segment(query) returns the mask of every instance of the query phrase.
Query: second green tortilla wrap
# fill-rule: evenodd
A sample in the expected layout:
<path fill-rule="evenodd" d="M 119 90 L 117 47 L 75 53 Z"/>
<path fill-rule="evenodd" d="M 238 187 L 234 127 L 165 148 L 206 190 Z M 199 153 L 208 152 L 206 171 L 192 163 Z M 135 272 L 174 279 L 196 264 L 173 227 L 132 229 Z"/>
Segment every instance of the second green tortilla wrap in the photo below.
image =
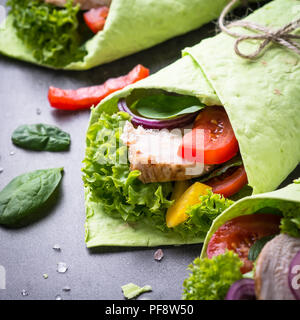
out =
<path fill-rule="evenodd" d="M 174 0 L 113 0 L 110 9 L 109 15 L 103 31 L 99 32 L 91 39 L 86 44 L 87 54 L 82 62 L 75 62 L 66 66 L 65 69 L 76 70 L 85 70 L 101 64 L 109 62 L 155 45 L 168 39 L 195 29 L 212 20 L 218 17 L 228 0 L 215 0 L 211 1 L 203 0 L 182 0 L 178 1 Z M 12 20 L 10 16 L 0 27 L 0 53 L 15 58 L 38 64 L 31 52 L 16 35 L 16 31 L 12 25 Z"/>
<path fill-rule="evenodd" d="M 207 246 L 212 236 L 217 230 L 220 227 L 228 221 L 234 218 L 241 216 L 255 213 L 263 210 L 267 213 L 277 213 L 273 210 L 281 211 L 283 214 L 291 212 L 293 217 L 300 216 L 300 182 L 298 178 L 298 182 L 289 185 L 284 188 L 271 192 L 247 197 L 238 201 L 225 211 L 215 220 L 206 237 L 203 247 L 201 255 L 202 258 L 206 257 Z M 295 228 L 300 230 L 300 223 L 299 218 L 294 220 L 291 218 L 293 223 L 295 223 Z"/>
<path fill-rule="evenodd" d="M 117 111 L 117 102 L 122 96 L 132 100 L 141 95 L 150 94 L 150 89 L 160 89 L 170 92 L 194 96 L 208 106 L 213 105 L 223 105 L 227 112 L 239 144 L 241 154 L 248 178 L 249 183 L 255 194 L 272 191 L 280 184 L 297 165 L 300 160 L 300 61 L 299 56 L 285 48 L 275 45 L 270 46 L 263 55 L 255 61 L 249 61 L 236 56 L 233 49 L 234 39 L 227 35 L 221 34 L 215 37 L 202 41 L 198 46 L 184 50 L 183 58 L 152 76 L 110 96 L 91 111 L 90 128 L 98 119 L 102 112 L 113 113 Z M 101 210 L 101 203 L 95 198 L 86 183 L 86 203 L 87 213 L 86 228 L 87 234 L 86 238 L 87 246 L 112 245 L 131 245 L 135 246 L 192 243 L 200 242 L 204 239 L 183 239 L 178 235 L 169 235 L 137 225 L 135 227 L 125 226 L 123 220 L 111 218 Z M 300 18 L 300 13 L 297 9 L 299 2 L 292 0 L 275 0 L 250 15 L 247 19 L 274 28 L 280 27 L 295 19 Z M 247 52 L 256 49 L 257 43 L 248 43 L 243 44 L 243 51 Z M 118 228 L 122 228 L 122 233 L 114 232 Z"/>

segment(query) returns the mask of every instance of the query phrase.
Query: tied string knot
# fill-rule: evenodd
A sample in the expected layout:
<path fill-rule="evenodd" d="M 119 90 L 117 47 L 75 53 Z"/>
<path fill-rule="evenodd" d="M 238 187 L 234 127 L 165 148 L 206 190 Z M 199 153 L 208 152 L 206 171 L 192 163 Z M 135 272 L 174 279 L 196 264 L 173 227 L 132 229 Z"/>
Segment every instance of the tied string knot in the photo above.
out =
<path fill-rule="evenodd" d="M 243 58 L 250 59 L 255 59 L 261 54 L 265 47 L 271 43 L 277 43 L 291 50 L 300 55 L 300 45 L 294 39 L 300 39 L 300 35 L 293 34 L 291 33 L 300 27 L 300 19 L 298 19 L 289 23 L 283 27 L 276 30 L 273 30 L 269 28 L 256 23 L 251 22 L 247 21 L 236 21 L 225 25 L 225 19 L 230 10 L 240 1 L 238 0 L 232 0 L 224 9 L 221 14 L 219 18 L 219 26 L 222 31 L 236 38 L 234 46 L 235 53 L 239 56 Z M 248 54 L 242 53 L 239 47 L 241 42 L 246 40 L 257 40 L 261 42 L 257 49 L 252 53 Z M 238 33 L 231 30 L 232 27 L 242 27 L 255 32 L 257 33 L 253 35 L 247 35 Z"/>

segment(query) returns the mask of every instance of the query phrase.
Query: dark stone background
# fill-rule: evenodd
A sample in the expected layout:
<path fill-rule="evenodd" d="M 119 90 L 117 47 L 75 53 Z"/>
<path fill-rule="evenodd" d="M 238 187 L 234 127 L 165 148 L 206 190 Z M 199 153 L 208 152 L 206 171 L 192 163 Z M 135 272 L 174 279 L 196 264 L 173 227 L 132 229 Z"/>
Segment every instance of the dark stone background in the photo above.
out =
<path fill-rule="evenodd" d="M 75 88 L 103 83 L 108 78 L 125 74 L 139 63 L 149 67 L 153 73 L 179 58 L 181 49 L 196 44 L 202 39 L 215 33 L 216 25 L 212 23 L 186 35 L 175 38 L 155 47 L 89 71 L 79 72 L 53 71 L 0 56 L 0 167 L 3 171 L 0 175 L 0 190 L 14 177 L 25 172 L 43 168 L 64 166 L 65 172 L 57 197 L 57 202 L 45 208 L 45 217 L 30 226 L 20 229 L 12 229 L 0 228 L 0 265 L 5 267 L 7 274 L 7 290 L 0 290 L 0 299 L 54 299 L 58 294 L 64 299 L 123 299 L 121 286 L 131 281 L 141 286 L 148 284 L 153 287 L 153 292 L 144 294 L 141 298 L 160 299 L 180 299 L 183 279 L 187 276 L 186 266 L 200 253 L 201 245 L 163 248 L 165 256 L 161 262 L 154 261 L 153 256 L 156 248 L 101 248 L 94 250 L 87 250 L 84 241 L 84 226 L 85 214 L 81 174 L 82 160 L 84 156 L 85 136 L 89 118 L 89 111 L 75 112 L 60 112 L 50 108 L 47 98 L 47 90 L 50 85 L 66 88 Z M 39 122 L 56 125 L 71 134 L 72 142 L 70 151 L 58 153 L 28 151 L 15 147 L 11 142 L 11 134 L 16 127 L 22 124 L 38 123 Z M 65 262 L 68 266 L 68 270 L 64 275 L 56 272 L 57 262 Z M 285 183 L 300 175 L 299 167 Z M 62 249 L 60 253 L 52 249 L 54 244 L 59 244 Z M 28 290 L 29 296 L 21 296 L 22 289 Z M 72 290 L 66 293 L 61 290 L 68 285 Z M 44 273 L 49 275 L 48 279 L 43 278 Z M 0 4 L 4 5 L 5 0 L 0 0 Z"/>

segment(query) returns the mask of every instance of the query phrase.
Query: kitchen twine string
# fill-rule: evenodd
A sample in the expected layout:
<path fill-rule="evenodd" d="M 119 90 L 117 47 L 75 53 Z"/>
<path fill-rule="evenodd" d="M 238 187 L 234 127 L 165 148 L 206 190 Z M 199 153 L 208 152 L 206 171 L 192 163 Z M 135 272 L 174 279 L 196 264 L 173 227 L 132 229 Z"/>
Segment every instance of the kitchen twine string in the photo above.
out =
<path fill-rule="evenodd" d="M 262 52 L 266 46 L 272 42 L 277 43 L 291 50 L 300 55 L 300 44 L 296 43 L 293 39 L 300 39 L 300 35 L 291 34 L 291 32 L 295 30 L 300 27 L 300 19 L 298 19 L 289 23 L 283 27 L 276 30 L 271 29 L 262 25 L 248 21 L 235 21 L 229 24 L 225 24 L 225 19 L 228 14 L 231 10 L 240 0 L 231 0 L 228 4 L 223 10 L 220 16 L 218 21 L 220 29 L 224 32 L 238 39 L 235 42 L 234 47 L 235 53 L 239 56 L 243 58 L 250 59 L 254 59 L 258 57 Z M 247 40 L 257 40 L 261 42 L 258 48 L 252 53 L 248 54 L 242 53 L 239 47 L 240 43 Z M 255 32 L 258 34 L 252 35 L 246 35 L 235 32 L 230 29 L 233 27 L 242 27 Z"/>

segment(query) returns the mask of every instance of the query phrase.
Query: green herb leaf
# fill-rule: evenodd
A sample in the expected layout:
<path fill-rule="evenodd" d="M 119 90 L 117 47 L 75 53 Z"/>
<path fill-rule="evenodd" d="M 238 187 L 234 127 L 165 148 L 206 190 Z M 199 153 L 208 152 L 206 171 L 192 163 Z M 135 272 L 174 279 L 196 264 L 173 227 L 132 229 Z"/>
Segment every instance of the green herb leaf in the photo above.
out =
<path fill-rule="evenodd" d="M 272 236 L 266 236 L 256 241 L 255 242 L 250 248 L 248 255 L 248 259 L 251 261 L 256 261 L 256 260 L 264 246 L 266 246 L 264 245 L 275 237 L 275 235 L 270 235 Z"/>
<path fill-rule="evenodd" d="M 38 170 L 20 175 L 12 180 L 0 193 L 0 224 L 7 225 L 17 225 L 31 216 L 46 202 L 58 186 L 62 176 L 62 168 L 53 168 L 55 169 Z"/>
<path fill-rule="evenodd" d="M 300 207 L 298 203 L 297 205 L 293 204 L 289 205 L 285 204 L 285 205 L 282 209 L 283 217 L 281 220 L 281 224 L 280 226 L 281 232 L 289 235 L 293 237 L 300 237 Z"/>
<path fill-rule="evenodd" d="M 231 251 L 227 251 L 226 253 L 216 256 L 211 259 L 205 258 L 204 259 L 196 258 L 193 263 L 188 268 L 191 272 L 190 276 L 184 280 L 183 287 L 184 287 L 183 298 L 185 300 L 223 300 L 225 297 L 231 285 L 238 280 L 242 279 L 242 275 L 240 269 L 243 264 L 238 255 Z"/>
<path fill-rule="evenodd" d="M 209 174 L 202 178 L 197 180 L 203 183 L 211 179 L 219 176 L 225 173 L 228 169 L 239 166 L 243 165 L 243 163 L 240 155 L 238 155 L 233 158 L 225 163 L 221 166 L 214 170 Z"/>
<path fill-rule="evenodd" d="M 147 118 L 156 119 L 167 119 L 176 117 L 183 114 L 194 113 L 204 108 L 204 106 L 197 98 L 190 96 L 175 96 L 159 94 L 160 95 L 154 95 L 142 98 L 133 104 L 132 109 L 136 110 L 140 115 Z"/>
<path fill-rule="evenodd" d="M 77 16 L 80 9 L 79 5 L 73 7 L 73 0 L 67 0 L 66 4 L 64 8 L 59 8 L 55 6 L 39 0 L 9 0 L 6 4 L 12 8 L 9 14 L 13 19 L 13 25 L 17 31 L 17 35 L 32 52 L 34 57 L 38 62 L 55 67 L 62 67 L 72 62 L 79 61 L 83 59 L 87 52 L 81 45 L 82 41 L 81 36 L 78 30 L 79 24 Z"/>
<path fill-rule="evenodd" d="M 152 287 L 148 285 L 144 286 L 145 287 L 140 287 L 132 283 L 130 283 L 125 285 L 124 285 L 121 287 L 125 298 L 130 299 L 134 298 L 145 292 L 147 292 L 152 291 Z"/>
<path fill-rule="evenodd" d="M 35 124 L 31 125 L 24 125 L 20 126 L 13 132 L 12 136 L 12 140 L 14 144 L 20 147 L 27 149 L 42 151 L 59 151 L 68 150 L 70 143 L 70 135 L 57 127 L 45 124 Z"/>

